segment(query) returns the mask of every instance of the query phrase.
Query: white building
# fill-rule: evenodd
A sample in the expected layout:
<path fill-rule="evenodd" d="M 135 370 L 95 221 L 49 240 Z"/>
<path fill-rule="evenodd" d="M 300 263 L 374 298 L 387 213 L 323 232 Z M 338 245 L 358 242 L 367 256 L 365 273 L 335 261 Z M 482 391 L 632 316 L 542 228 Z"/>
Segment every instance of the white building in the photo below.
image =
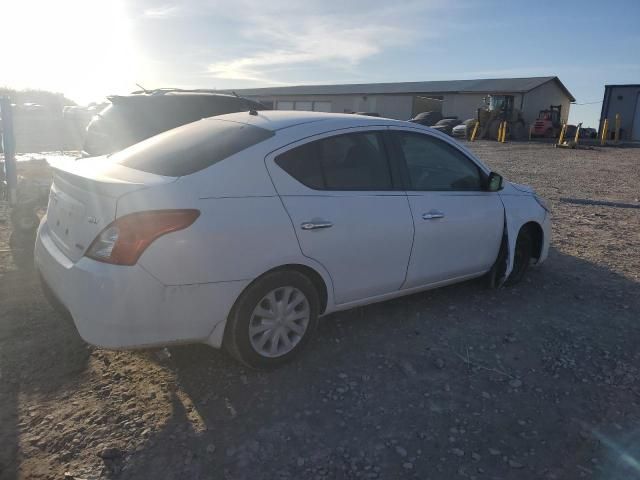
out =
<path fill-rule="evenodd" d="M 563 121 L 567 121 L 570 103 L 576 100 L 556 76 L 542 77 L 441 81 L 330 85 L 308 85 L 247 89 L 235 90 L 238 94 L 259 100 L 274 109 L 287 110 L 307 110 L 346 113 L 361 112 L 376 113 L 384 117 L 406 120 L 421 112 L 439 110 L 445 116 L 455 116 L 462 120 L 476 117 L 477 110 L 483 103 L 483 99 L 489 94 L 500 94 L 513 95 L 515 107 L 521 110 L 526 123 L 532 123 L 537 117 L 540 110 L 548 109 L 550 105 L 562 105 L 561 114 Z"/>

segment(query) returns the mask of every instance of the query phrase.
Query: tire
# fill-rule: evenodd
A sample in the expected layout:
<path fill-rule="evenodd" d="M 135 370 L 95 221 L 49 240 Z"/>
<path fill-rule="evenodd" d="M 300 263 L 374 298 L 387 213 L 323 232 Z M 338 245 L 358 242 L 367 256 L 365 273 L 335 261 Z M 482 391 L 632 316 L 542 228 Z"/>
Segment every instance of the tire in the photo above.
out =
<path fill-rule="evenodd" d="M 516 243 L 513 268 L 508 278 L 505 283 L 506 286 L 511 286 L 520 282 L 524 276 L 531 262 L 533 243 L 531 236 L 527 230 L 522 230 L 519 234 Z"/>
<path fill-rule="evenodd" d="M 311 280 L 300 272 L 290 270 L 268 273 L 253 283 L 240 295 L 229 316 L 225 331 L 224 345 L 227 351 L 239 361 L 254 369 L 272 369 L 290 361 L 298 354 L 311 339 L 318 323 L 319 305 L 319 295 Z M 294 309 L 286 315 L 287 307 Z"/>
<path fill-rule="evenodd" d="M 495 120 L 491 122 L 487 131 L 488 138 L 491 140 L 498 140 L 498 136 L 500 124 L 500 122 L 496 120 Z"/>

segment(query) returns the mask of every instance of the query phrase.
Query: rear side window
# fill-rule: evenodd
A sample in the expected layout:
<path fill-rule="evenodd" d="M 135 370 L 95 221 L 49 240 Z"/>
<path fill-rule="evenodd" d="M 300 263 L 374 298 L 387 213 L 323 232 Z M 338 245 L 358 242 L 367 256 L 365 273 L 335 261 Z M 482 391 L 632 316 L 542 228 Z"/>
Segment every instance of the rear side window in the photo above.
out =
<path fill-rule="evenodd" d="M 176 177 L 190 174 L 208 167 L 226 158 L 263 141 L 274 135 L 272 131 L 246 124 L 214 119 L 207 119 L 162 133 L 136 144 L 110 156 L 113 161 L 127 167 L 159 175 Z"/>
<path fill-rule="evenodd" d="M 283 153 L 276 158 L 276 163 L 295 179 L 312 189 L 321 190 L 362 190 L 381 191 L 393 189 L 390 171 L 388 162 L 380 135 L 376 133 L 368 132 L 340 135 L 311 142 Z"/>

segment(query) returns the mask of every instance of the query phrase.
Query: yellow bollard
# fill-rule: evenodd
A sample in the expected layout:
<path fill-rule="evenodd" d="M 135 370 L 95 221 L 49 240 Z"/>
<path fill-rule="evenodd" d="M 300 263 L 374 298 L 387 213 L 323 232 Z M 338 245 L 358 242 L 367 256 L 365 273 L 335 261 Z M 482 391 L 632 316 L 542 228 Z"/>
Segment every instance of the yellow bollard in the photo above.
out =
<path fill-rule="evenodd" d="M 474 126 L 470 140 L 472 142 L 474 142 L 476 138 L 477 133 L 479 126 L 479 121 L 476 121 Z"/>
<path fill-rule="evenodd" d="M 582 123 L 579 123 L 577 127 L 575 135 L 574 140 L 575 145 L 577 146 L 579 140 L 579 136 L 581 128 Z"/>
<path fill-rule="evenodd" d="M 619 113 L 618 112 L 615 116 L 615 135 L 614 139 L 616 143 L 618 143 L 620 138 L 620 133 L 621 117 Z"/>
<path fill-rule="evenodd" d="M 601 145 L 605 145 L 606 143 L 607 136 L 608 132 L 608 120 L 606 117 L 603 122 L 602 130 L 601 135 Z"/>
<path fill-rule="evenodd" d="M 558 141 L 558 145 L 559 145 L 563 144 L 566 130 L 566 123 L 563 123 Z"/>
<path fill-rule="evenodd" d="M 505 143 L 506 141 L 507 123 L 508 122 L 504 121 L 502 123 L 502 132 L 501 143 Z"/>

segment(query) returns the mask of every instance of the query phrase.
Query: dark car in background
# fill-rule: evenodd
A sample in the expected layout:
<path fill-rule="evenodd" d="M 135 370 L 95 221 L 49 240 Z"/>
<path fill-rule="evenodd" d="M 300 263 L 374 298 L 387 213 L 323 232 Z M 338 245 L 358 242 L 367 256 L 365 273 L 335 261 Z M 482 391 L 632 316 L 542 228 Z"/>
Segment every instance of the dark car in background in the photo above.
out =
<path fill-rule="evenodd" d="M 433 126 L 444 117 L 440 111 L 429 111 L 427 112 L 422 112 L 416 115 L 412 119 L 408 120 L 413 123 L 417 123 L 421 125 L 428 126 Z"/>
<path fill-rule="evenodd" d="M 453 128 L 463 123 L 457 118 L 444 118 L 436 123 L 432 128 L 448 135 L 452 135 Z"/>
<path fill-rule="evenodd" d="M 265 106 L 258 102 L 243 97 L 198 90 L 159 89 L 151 91 L 139 91 L 128 95 L 108 96 L 110 104 L 94 116 L 87 127 L 83 149 L 83 156 L 95 156 L 113 153 L 162 132 L 208 117 L 250 110 L 267 110 Z"/>

